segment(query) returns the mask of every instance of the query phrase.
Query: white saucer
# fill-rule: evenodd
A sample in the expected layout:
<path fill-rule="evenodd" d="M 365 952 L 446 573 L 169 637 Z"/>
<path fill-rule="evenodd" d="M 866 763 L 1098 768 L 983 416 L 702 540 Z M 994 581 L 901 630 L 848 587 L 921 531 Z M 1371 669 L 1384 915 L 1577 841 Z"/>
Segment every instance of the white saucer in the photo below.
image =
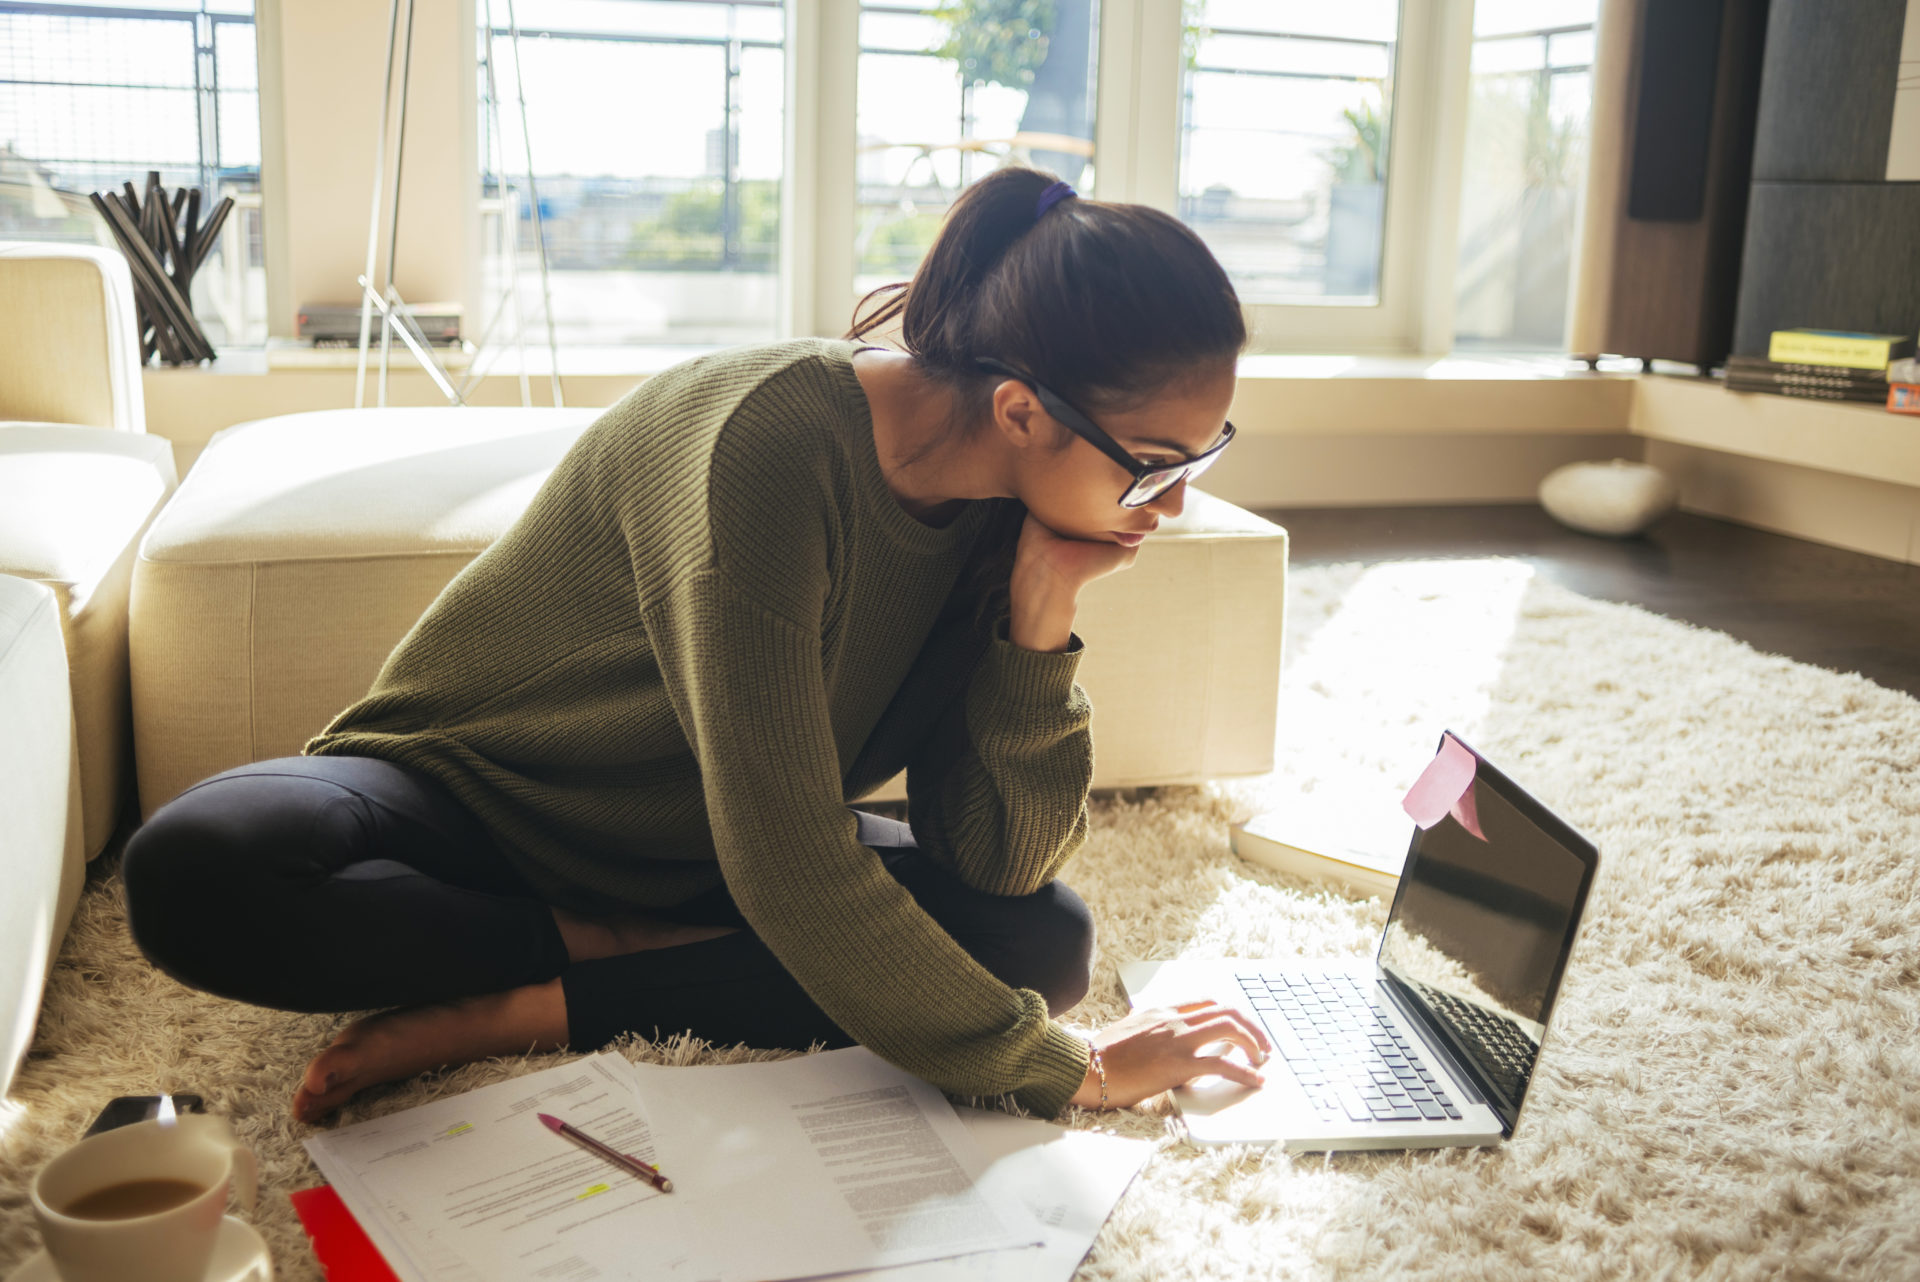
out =
<path fill-rule="evenodd" d="M 250 1225 L 231 1216 L 224 1216 L 221 1224 L 212 1256 L 203 1282 L 273 1282 L 272 1264 L 264 1241 Z M 4 1282 L 60 1282 L 59 1276 L 46 1252 L 42 1250 L 34 1254 L 8 1276 Z"/>

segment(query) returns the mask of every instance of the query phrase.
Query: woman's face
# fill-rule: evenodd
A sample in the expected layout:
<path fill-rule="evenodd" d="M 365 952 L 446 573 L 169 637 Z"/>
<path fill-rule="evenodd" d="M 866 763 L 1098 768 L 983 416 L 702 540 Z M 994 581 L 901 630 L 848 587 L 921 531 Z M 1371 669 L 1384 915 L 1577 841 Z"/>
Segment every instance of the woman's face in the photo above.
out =
<path fill-rule="evenodd" d="M 1035 400 L 1031 406 L 1034 444 L 1021 452 L 1020 498 L 1039 522 L 1066 538 L 1133 544 L 1164 518 L 1180 514 L 1188 482 L 1184 479 L 1140 508 L 1124 508 L 1119 501 L 1133 480 L 1123 468 L 1095 445 L 1048 416 Z M 1200 455 L 1219 441 L 1235 389 L 1234 363 L 1230 360 L 1167 389 L 1142 404 L 1125 411 L 1088 412 L 1088 416 L 1136 460 L 1149 465 L 1171 464 Z"/>

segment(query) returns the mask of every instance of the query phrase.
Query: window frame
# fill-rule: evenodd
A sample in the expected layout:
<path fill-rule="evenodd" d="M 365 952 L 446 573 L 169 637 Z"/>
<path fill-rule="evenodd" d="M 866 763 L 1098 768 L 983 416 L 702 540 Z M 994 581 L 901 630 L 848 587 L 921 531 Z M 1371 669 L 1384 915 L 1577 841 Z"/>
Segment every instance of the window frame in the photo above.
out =
<path fill-rule="evenodd" d="M 1444 352 L 1452 348 L 1452 297 L 1472 41 L 1472 0 L 1403 0 L 1398 34 L 1380 294 L 1375 304 L 1248 304 L 1249 352 Z M 782 231 L 782 334 L 842 334 L 856 302 L 853 279 L 855 123 L 859 0 L 788 0 L 788 161 Z M 1093 197 L 1142 203 L 1176 213 L 1184 74 L 1181 0 L 1101 0 Z M 809 102 L 798 91 L 802 84 L 820 87 Z"/>
<path fill-rule="evenodd" d="M 1390 118 L 1390 170 L 1386 194 L 1379 295 L 1374 303 L 1259 303 L 1245 305 L 1251 352 L 1443 353 L 1452 347 L 1452 288 L 1471 51 L 1472 0 L 1402 0 L 1394 57 L 1394 96 Z M 1174 126 L 1170 137 L 1154 134 L 1161 146 L 1143 164 L 1171 212 L 1176 206 L 1180 157 L 1178 120 L 1184 88 L 1183 70 L 1173 89 Z"/>

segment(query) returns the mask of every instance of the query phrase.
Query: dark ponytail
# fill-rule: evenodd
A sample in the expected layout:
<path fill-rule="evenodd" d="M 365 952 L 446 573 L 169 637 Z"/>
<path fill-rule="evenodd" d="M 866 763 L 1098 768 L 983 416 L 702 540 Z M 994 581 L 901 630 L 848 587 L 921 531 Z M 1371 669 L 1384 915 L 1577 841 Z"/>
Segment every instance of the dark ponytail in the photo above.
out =
<path fill-rule="evenodd" d="M 924 376 L 953 391 L 953 432 L 972 430 L 987 419 L 996 377 L 978 370 L 974 359 L 989 356 L 1023 371 L 1090 413 L 1125 410 L 1237 357 L 1248 337 L 1237 296 L 1221 265 L 1194 232 L 1178 219 L 1148 206 L 1073 198 L 1058 201 L 1036 219 L 1036 204 L 1057 178 L 1035 168 L 1003 167 L 967 188 L 955 202 L 912 280 L 875 289 L 856 306 L 849 339 L 892 327 Z M 965 587 L 977 594 L 982 612 L 1002 611 L 1025 506 L 1009 499 L 988 530 Z"/>

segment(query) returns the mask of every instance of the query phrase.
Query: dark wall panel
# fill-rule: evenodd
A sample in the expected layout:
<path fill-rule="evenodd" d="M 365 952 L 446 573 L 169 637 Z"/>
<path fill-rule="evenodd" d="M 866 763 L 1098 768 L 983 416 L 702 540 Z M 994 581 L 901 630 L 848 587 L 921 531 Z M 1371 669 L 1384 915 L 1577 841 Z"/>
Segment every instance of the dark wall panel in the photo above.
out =
<path fill-rule="evenodd" d="M 1774 0 L 1770 10 L 1753 165 L 1754 180 L 1883 181 L 1907 0 Z"/>
<path fill-rule="evenodd" d="M 1819 184 L 1754 182 L 1749 200 L 1733 352 L 1764 357 L 1773 329 L 1808 327 L 1911 334 L 1920 328 L 1920 184 Z"/>

